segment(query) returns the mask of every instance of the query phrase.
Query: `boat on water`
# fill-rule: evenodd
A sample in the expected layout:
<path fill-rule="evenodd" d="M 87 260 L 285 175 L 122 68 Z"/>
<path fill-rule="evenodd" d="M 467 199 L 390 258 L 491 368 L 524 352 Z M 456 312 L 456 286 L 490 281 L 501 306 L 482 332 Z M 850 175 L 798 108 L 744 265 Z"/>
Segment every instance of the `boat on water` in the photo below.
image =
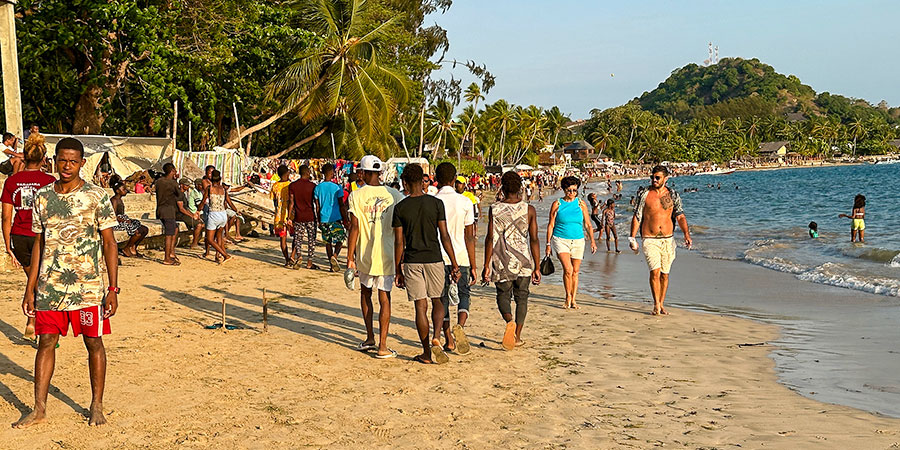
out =
<path fill-rule="evenodd" d="M 894 164 L 900 163 L 900 159 L 887 159 L 885 160 L 878 160 L 874 162 L 875 165 Z"/>
<path fill-rule="evenodd" d="M 711 171 L 703 172 L 699 172 L 694 174 L 695 176 L 706 175 L 726 175 L 734 173 L 737 169 L 730 168 L 728 169 L 720 169 Z"/>

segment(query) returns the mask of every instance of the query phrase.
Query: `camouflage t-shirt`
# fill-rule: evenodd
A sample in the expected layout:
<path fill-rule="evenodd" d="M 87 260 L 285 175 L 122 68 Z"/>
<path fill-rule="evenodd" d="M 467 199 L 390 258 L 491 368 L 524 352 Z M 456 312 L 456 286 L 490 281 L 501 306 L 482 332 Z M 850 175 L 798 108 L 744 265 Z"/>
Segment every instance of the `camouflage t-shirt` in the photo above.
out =
<path fill-rule="evenodd" d="M 106 293 L 105 266 L 102 257 L 102 242 L 100 231 L 117 225 L 109 195 L 101 188 L 86 182 L 81 188 L 68 194 L 60 194 L 55 191 L 53 183 L 38 190 L 34 197 L 32 230 L 37 234 L 44 233 L 44 251 L 42 256 L 35 302 L 35 309 L 41 311 L 69 311 L 102 305 Z"/>

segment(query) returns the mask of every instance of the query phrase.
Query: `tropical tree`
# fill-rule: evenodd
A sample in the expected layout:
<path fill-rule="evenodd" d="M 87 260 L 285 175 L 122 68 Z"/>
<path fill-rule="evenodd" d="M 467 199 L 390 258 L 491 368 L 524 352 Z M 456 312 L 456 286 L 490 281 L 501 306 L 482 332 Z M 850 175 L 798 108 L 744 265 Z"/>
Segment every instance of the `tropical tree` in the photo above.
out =
<path fill-rule="evenodd" d="M 488 109 L 488 124 L 496 130 L 499 129 L 500 133 L 499 147 L 495 157 L 502 166 L 504 159 L 507 129 L 513 120 L 515 109 L 506 101 L 501 99 L 491 105 Z"/>
<path fill-rule="evenodd" d="M 567 128 L 564 127 L 570 120 L 569 116 L 564 115 L 557 106 L 555 106 L 544 112 L 544 117 L 545 129 L 548 135 L 549 136 L 553 136 L 553 140 L 552 144 L 554 149 L 556 149 L 560 133 Z"/>
<path fill-rule="evenodd" d="M 462 153 L 464 143 L 470 139 L 474 140 L 474 136 L 471 134 L 472 130 L 472 126 L 475 119 L 479 102 L 485 99 L 480 87 L 477 83 L 473 82 L 466 89 L 463 97 L 470 105 L 472 109 L 472 113 L 469 116 L 469 120 L 465 122 L 466 126 L 458 151 L 458 155 Z"/>
<path fill-rule="evenodd" d="M 434 158 L 442 157 L 444 149 L 449 145 L 454 145 L 459 139 L 459 133 L 461 124 L 453 120 L 453 106 L 448 100 L 440 99 L 429 108 L 425 118 L 428 127 L 425 133 L 425 139 L 434 144 L 434 148 L 432 156 Z"/>
<path fill-rule="evenodd" d="M 389 19 L 371 30 L 363 29 L 364 24 L 370 23 L 372 11 L 365 0 L 317 0 L 307 3 L 303 12 L 304 22 L 321 38 L 317 45 L 297 51 L 289 65 L 275 76 L 269 87 L 267 98 L 280 103 L 281 109 L 269 118 L 240 132 L 236 138 L 226 143 L 225 147 L 235 147 L 241 137 L 257 132 L 289 113 L 296 112 L 298 118 L 305 123 L 322 122 L 316 131 L 279 153 L 270 157 L 277 158 L 292 150 L 321 136 L 336 123 L 340 124 L 340 131 L 347 133 L 360 142 L 383 142 L 387 140 L 390 122 L 398 104 L 406 101 L 408 80 L 399 72 L 378 62 L 379 39 L 383 38 L 395 19 Z"/>
<path fill-rule="evenodd" d="M 864 121 L 857 116 L 849 125 L 848 130 L 850 135 L 853 139 L 853 154 L 855 157 L 857 146 L 857 140 L 866 138 L 867 130 L 866 125 Z"/>

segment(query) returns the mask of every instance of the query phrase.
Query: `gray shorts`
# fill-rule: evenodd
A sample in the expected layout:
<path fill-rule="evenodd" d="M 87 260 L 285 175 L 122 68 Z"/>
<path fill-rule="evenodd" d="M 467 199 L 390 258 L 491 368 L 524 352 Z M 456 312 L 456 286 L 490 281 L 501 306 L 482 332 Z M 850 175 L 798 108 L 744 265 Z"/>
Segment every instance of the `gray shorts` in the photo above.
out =
<path fill-rule="evenodd" d="M 440 299 L 444 286 L 444 265 L 442 261 L 432 263 L 402 263 L 402 269 L 409 301 L 413 301 L 427 299 Z"/>

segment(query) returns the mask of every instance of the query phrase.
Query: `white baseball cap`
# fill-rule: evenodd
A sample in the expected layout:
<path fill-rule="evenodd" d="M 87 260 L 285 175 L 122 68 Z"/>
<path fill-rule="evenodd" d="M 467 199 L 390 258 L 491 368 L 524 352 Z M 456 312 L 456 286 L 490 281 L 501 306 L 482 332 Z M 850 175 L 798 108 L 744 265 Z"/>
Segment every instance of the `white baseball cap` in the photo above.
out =
<path fill-rule="evenodd" d="M 382 172 L 384 164 L 377 156 L 371 155 L 365 155 L 360 161 L 360 169 L 365 171 Z"/>

